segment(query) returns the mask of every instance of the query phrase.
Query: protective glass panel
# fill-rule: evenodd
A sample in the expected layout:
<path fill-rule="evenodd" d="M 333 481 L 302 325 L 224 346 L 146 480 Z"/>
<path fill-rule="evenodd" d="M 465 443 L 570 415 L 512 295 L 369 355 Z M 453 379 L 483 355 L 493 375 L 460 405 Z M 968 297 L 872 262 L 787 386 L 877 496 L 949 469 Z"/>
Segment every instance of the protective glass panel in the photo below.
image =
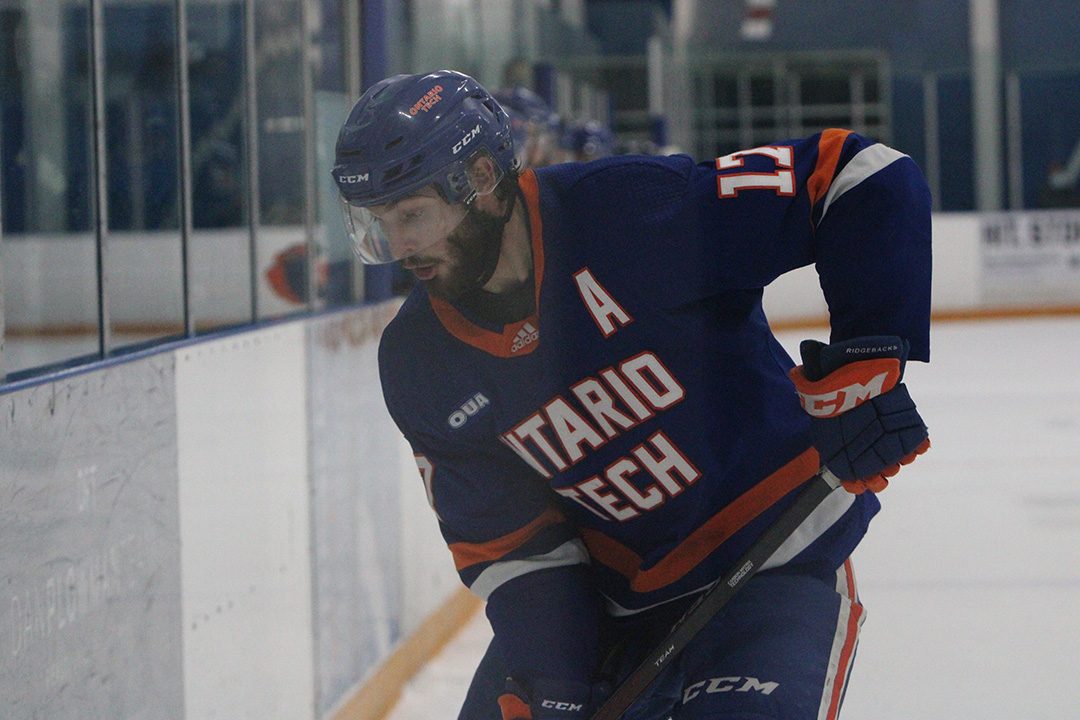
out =
<path fill-rule="evenodd" d="M 0 288 L 6 338 L 0 364 L 0 376 L 96 353 L 98 347 L 95 248 L 92 230 L 90 150 L 91 126 L 87 44 L 87 1 L 23 0 L 0 4 L 0 215 L 3 233 L 0 250 Z"/>
<path fill-rule="evenodd" d="M 251 240 L 248 219 L 248 163 L 247 159 L 244 36 L 244 4 L 239 0 L 209 4 L 202 0 L 187 0 L 188 50 L 192 175 L 191 302 L 196 332 L 246 322 L 252 319 Z"/>
<path fill-rule="evenodd" d="M 306 309 L 308 272 L 304 231 L 304 135 L 303 68 L 301 7 L 299 0 L 261 0 L 255 4 L 255 52 L 259 195 L 259 221 L 256 264 L 259 275 L 259 314 L 263 319 Z"/>
<path fill-rule="evenodd" d="M 176 85 L 176 17 L 172 3 L 134 4 L 125 0 L 106 0 L 104 4 L 105 100 L 106 145 L 105 152 L 108 199 L 108 236 L 105 260 L 105 288 L 113 349 L 183 333 L 183 269 L 180 231 L 178 111 Z"/>
<path fill-rule="evenodd" d="M 353 250 L 353 243 L 340 210 L 338 189 L 329 170 L 334 164 L 336 139 L 341 127 L 353 104 L 345 93 L 319 89 L 315 96 L 316 128 L 316 176 L 318 204 L 316 232 L 317 244 L 320 248 L 319 296 L 327 306 L 341 305 L 363 297 L 363 267 Z"/>

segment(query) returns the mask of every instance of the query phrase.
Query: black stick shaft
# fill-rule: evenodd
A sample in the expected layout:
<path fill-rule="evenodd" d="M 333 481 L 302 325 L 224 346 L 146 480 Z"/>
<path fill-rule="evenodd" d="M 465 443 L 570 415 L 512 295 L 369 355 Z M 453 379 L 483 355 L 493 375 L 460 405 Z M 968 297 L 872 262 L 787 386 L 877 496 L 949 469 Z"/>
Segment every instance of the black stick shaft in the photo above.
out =
<path fill-rule="evenodd" d="M 669 634 L 638 666 L 619 686 L 590 720 L 618 720 L 622 715 L 662 671 L 715 615 L 745 584 L 837 486 L 838 481 L 826 470 L 809 480 L 798 497 L 734 564 L 686 613 Z"/>

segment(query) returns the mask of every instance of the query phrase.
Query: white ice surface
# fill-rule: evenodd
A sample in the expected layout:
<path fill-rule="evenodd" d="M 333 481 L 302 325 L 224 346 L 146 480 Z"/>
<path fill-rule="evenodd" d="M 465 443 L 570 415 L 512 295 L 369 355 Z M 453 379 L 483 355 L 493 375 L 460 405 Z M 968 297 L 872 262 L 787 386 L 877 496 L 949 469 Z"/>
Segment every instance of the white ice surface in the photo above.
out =
<path fill-rule="evenodd" d="M 939 323 L 933 328 L 932 364 L 910 363 L 905 379 L 931 431 L 933 449 L 899 475 L 882 496 L 883 508 L 854 557 L 860 592 L 868 613 L 843 712 L 842 720 L 1074 720 L 1080 717 L 1080 317 L 1031 320 Z M 439 720 L 456 718 L 473 670 L 491 637 L 485 616 L 479 612 L 452 643 L 411 681 L 389 720 Z M 803 333 L 780 336 L 793 354 Z"/>

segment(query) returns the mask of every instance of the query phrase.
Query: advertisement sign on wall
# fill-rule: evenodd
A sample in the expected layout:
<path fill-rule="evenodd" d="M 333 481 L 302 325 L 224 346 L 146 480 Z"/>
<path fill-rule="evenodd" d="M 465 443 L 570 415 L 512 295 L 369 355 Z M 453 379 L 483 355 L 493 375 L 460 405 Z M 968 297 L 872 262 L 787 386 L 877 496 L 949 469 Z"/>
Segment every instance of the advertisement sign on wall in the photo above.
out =
<path fill-rule="evenodd" d="M 987 214 L 980 217 L 980 241 L 982 302 L 987 305 L 1060 305 L 1080 302 L 1080 210 Z"/>

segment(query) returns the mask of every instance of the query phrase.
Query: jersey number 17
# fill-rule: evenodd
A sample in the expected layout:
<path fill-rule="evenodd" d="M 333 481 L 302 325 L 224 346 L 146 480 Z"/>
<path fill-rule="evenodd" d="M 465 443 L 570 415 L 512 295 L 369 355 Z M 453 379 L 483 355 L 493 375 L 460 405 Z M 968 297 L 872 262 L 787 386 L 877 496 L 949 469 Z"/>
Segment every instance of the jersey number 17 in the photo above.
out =
<path fill-rule="evenodd" d="M 752 155 L 762 155 L 773 159 L 777 170 L 773 172 L 741 172 L 721 174 L 717 178 L 718 194 L 719 198 L 735 198 L 741 190 L 772 190 L 777 194 L 783 196 L 795 196 L 795 175 L 793 167 L 793 148 L 789 146 L 763 146 L 733 153 L 716 159 L 716 170 L 723 171 L 744 167 L 744 157 Z"/>

